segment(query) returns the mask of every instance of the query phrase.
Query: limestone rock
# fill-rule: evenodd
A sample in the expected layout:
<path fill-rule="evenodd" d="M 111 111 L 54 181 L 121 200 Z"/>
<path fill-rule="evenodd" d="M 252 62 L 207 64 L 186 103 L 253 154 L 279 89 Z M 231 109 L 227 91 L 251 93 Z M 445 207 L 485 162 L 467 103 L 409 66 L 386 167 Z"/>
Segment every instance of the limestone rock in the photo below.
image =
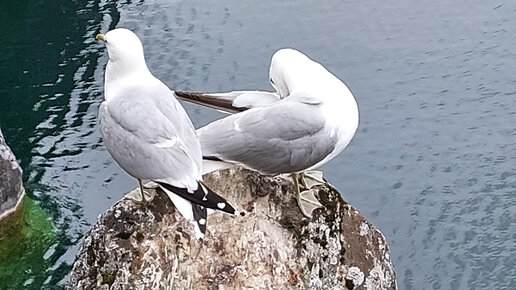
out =
<path fill-rule="evenodd" d="M 246 214 L 242 216 L 232 216 L 217 212 L 209 216 L 207 233 L 203 242 L 196 241 L 190 224 L 183 219 L 163 192 L 159 190 L 154 200 L 148 205 L 135 204 L 132 200 L 123 199 L 99 217 L 97 222 L 85 237 L 72 271 L 69 286 L 75 289 L 396 289 L 395 273 L 390 259 L 388 246 L 383 235 L 354 208 L 343 200 L 338 192 L 329 185 L 317 186 L 318 196 L 325 208 L 316 210 L 311 220 L 304 217 L 297 206 L 293 193 L 293 186 L 290 178 L 274 177 L 265 177 L 253 172 L 235 168 L 205 175 L 206 183 Z"/>
<path fill-rule="evenodd" d="M 21 204 L 23 198 L 24 192 L 22 184 L 22 171 L 14 155 L 8 146 L 6 144 L 2 133 L 0 130 L 0 219 L 4 218 L 15 211 Z"/>

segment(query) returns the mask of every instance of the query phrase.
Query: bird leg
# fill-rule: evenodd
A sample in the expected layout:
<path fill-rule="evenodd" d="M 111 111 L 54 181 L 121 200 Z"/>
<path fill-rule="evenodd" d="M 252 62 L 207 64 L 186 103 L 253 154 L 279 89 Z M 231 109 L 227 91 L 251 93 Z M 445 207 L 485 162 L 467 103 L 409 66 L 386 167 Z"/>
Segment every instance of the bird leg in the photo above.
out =
<path fill-rule="evenodd" d="M 139 178 L 138 181 L 140 190 L 141 198 L 142 202 L 144 203 L 146 202 L 145 197 L 145 193 L 142 181 Z"/>
<path fill-rule="evenodd" d="M 138 203 L 148 203 L 152 201 L 155 195 L 154 191 L 150 192 L 143 189 L 154 189 L 157 187 L 150 185 L 151 186 L 146 186 L 144 185 L 142 180 L 138 179 L 139 187 L 139 196 L 136 196 L 138 192 L 137 190 L 134 190 L 127 194 L 127 197 Z M 151 183 L 146 184 L 148 185 Z"/>
<path fill-rule="evenodd" d="M 294 184 L 294 188 L 298 205 L 302 213 L 308 218 L 312 218 L 312 214 L 314 210 L 323 206 L 317 199 L 315 196 L 316 191 L 312 189 L 308 189 L 301 192 L 298 178 L 300 174 L 296 173 L 292 173 L 292 177 Z M 301 176 L 304 188 L 306 188 L 306 182 L 302 176 Z"/>

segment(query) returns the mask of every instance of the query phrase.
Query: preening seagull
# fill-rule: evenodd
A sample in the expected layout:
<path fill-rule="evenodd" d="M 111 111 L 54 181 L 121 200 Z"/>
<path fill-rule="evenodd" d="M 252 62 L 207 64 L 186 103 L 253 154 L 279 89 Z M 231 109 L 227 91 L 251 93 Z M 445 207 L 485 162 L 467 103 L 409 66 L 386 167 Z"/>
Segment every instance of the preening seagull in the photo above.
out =
<path fill-rule="evenodd" d="M 185 111 L 176 99 L 174 93 L 164 84 L 152 75 L 146 66 L 143 47 L 137 35 L 122 27 L 97 36 L 107 47 L 109 58 L 105 74 L 104 100 L 99 107 L 99 120 L 104 142 L 110 154 L 123 169 L 138 180 L 142 199 L 145 203 L 145 193 L 142 179 L 154 181 L 167 194 L 181 214 L 193 224 L 198 239 L 205 235 L 208 209 L 221 210 L 231 214 L 235 214 L 235 209 L 221 197 L 202 183 L 202 159 L 201 148 L 193 126 Z"/>
<path fill-rule="evenodd" d="M 273 55 L 269 72 L 270 82 L 277 92 L 245 91 L 211 94 L 176 92 L 179 98 L 199 104 L 234 113 L 224 118 L 215 121 L 197 130 L 205 160 L 211 164 L 204 172 L 235 165 L 239 165 L 268 175 L 291 173 L 293 178 L 299 206 L 305 216 L 311 217 L 313 210 L 321 205 L 310 190 L 300 192 L 297 175 L 301 175 L 301 180 L 305 185 L 304 172 L 318 168 L 332 159 L 345 149 L 355 134 L 359 121 L 358 107 L 354 96 L 345 84 L 321 65 L 295 49 L 281 49 Z"/>

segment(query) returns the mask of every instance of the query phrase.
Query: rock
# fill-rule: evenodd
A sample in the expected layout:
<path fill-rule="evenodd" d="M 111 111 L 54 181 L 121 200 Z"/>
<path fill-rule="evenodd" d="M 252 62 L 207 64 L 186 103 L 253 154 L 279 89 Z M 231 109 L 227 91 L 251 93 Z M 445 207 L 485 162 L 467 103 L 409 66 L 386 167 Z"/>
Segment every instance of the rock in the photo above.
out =
<path fill-rule="evenodd" d="M 0 130 L 0 221 L 13 213 L 18 209 L 21 208 L 24 192 L 22 184 L 22 171 L 14 155 L 8 146 L 6 144 L 2 133 Z"/>
<path fill-rule="evenodd" d="M 0 264 L 0 289 L 39 289 L 43 288 L 49 275 L 45 275 L 53 265 L 54 259 L 48 258 L 55 250 L 55 244 L 58 239 L 57 232 L 52 223 L 52 219 L 48 215 L 36 202 L 26 197 L 22 182 L 22 171 L 14 155 L 6 144 L 3 136 L 0 131 Z"/>
<path fill-rule="evenodd" d="M 245 216 L 232 216 L 218 212 L 209 216 L 207 234 L 203 242 L 195 240 L 191 225 L 181 217 L 165 194 L 159 190 L 154 200 L 148 205 L 135 204 L 132 200 L 124 198 L 99 217 L 95 225 L 85 236 L 70 277 L 69 287 L 73 289 L 280 289 L 288 288 L 301 289 L 396 289 L 395 273 L 384 236 L 354 208 L 345 202 L 337 191 L 328 184 L 317 186 L 318 196 L 325 208 L 314 211 L 314 216 L 310 221 L 301 214 L 293 194 L 293 186 L 290 178 L 274 177 L 265 177 L 250 171 L 235 168 L 205 175 L 205 182 L 240 209 L 246 212 Z"/>

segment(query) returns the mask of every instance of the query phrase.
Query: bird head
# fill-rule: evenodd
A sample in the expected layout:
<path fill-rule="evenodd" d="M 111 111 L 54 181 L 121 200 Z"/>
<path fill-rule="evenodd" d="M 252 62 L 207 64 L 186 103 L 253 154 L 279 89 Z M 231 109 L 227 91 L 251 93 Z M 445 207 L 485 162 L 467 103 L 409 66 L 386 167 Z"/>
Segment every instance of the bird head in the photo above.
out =
<path fill-rule="evenodd" d="M 146 67 L 144 56 L 143 46 L 140 40 L 136 34 L 129 30 L 124 28 L 119 28 L 109 31 L 105 34 L 98 34 L 96 38 L 104 43 L 108 51 L 109 61 L 117 64 L 126 69 L 137 69 L 141 66 Z"/>

